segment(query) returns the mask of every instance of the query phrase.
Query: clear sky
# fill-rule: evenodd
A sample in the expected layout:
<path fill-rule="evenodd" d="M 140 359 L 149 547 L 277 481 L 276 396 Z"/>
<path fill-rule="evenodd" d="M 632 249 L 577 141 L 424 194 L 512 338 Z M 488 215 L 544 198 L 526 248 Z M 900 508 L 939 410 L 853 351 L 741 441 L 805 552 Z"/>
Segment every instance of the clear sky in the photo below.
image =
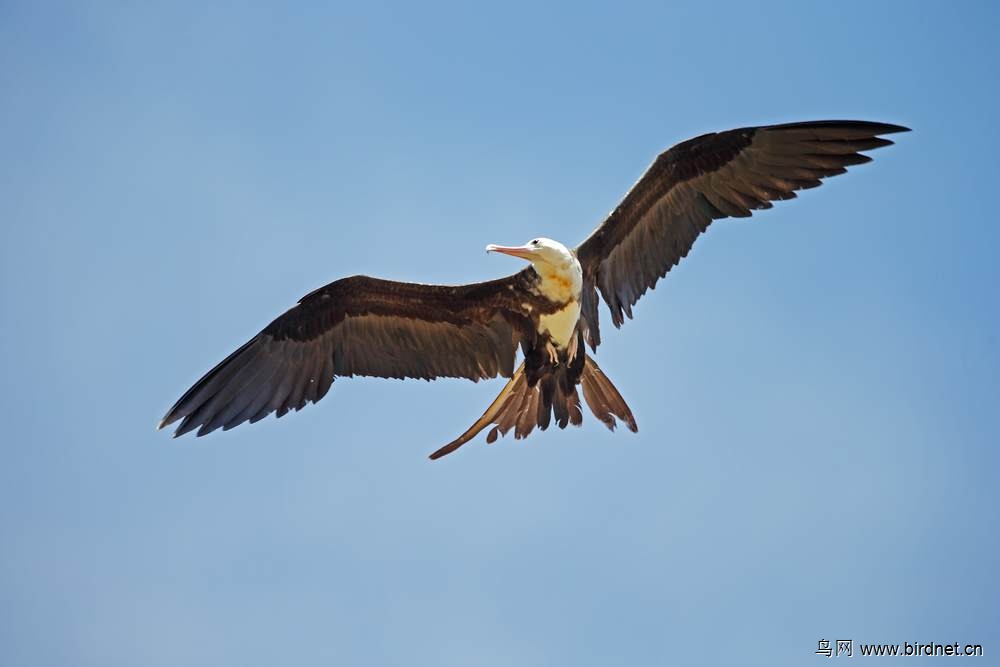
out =
<path fill-rule="evenodd" d="M 993 661 L 1000 652 L 998 385 L 998 87 L 1000 11 L 994 3 L 501 3 L 457 4 L 45 3 L 0 3 L 0 284 L 3 372 L 0 376 L 0 663 L 6 666 L 346 665 L 810 665 L 819 641 L 981 643 Z M 338 380 L 325 400 L 296 414 L 197 439 L 152 430 L 163 413 L 193 381 L 307 291 L 356 272 L 423 282 L 468 282 L 506 275 L 521 266 L 514 258 L 484 255 L 483 246 L 549 236 L 574 246 L 603 218 L 661 149 L 697 134 L 742 125 L 852 117 L 912 126 L 869 164 L 746 221 L 718 221 L 619 332 L 606 323 L 598 360 L 635 410 L 640 433 L 608 432 L 587 413 L 583 427 L 486 445 L 481 438 L 438 463 L 425 458 L 479 416 L 503 382 Z"/>

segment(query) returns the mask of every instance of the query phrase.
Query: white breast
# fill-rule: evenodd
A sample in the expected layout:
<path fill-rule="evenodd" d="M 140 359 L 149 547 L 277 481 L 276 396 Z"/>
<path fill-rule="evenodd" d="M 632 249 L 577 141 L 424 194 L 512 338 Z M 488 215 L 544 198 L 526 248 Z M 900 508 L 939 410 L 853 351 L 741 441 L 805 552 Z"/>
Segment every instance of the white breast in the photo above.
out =
<path fill-rule="evenodd" d="M 580 303 L 583 281 L 582 267 L 571 251 L 554 241 L 542 239 L 547 246 L 547 254 L 542 258 L 532 261 L 540 280 L 535 288 L 536 292 L 548 300 L 557 304 L 566 304 L 562 309 L 550 314 L 539 315 L 539 332 L 548 334 L 556 346 L 566 348 L 573 338 L 581 310 Z"/>
<path fill-rule="evenodd" d="M 539 316 L 539 328 L 541 332 L 548 333 L 554 343 L 559 347 L 566 348 L 572 339 L 580 314 L 580 305 L 578 299 L 573 299 L 561 310 L 551 314 Z"/>

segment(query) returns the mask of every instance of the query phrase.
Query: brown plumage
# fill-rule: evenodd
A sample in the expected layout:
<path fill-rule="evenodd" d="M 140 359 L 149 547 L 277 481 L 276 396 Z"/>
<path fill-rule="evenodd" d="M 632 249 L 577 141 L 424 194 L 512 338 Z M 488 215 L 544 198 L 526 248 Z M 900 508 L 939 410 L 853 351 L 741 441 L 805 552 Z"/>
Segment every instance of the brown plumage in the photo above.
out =
<path fill-rule="evenodd" d="M 543 430 L 548 426 L 548 411 L 543 418 L 537 417 L 543 405 L 543 390 L 537 385 L 530 387 L 523 362 L 513 377 L 481 417 L 461 436 L 430 455 L 430 459 L 437 459 L 454 451 L 473 438 L 487 426 L 494 425 L 485 439 L 489 445 L 495 442 L 498 436 L 506 435 L 513 427 L 516 439 L 526 438 L 538 424 Z M 583 364 L 579 384 L 583 391 L 585 401 L 595 416 L 611 430 L 615 429 L 618 420 L 622 421 L 632 432 L 637 432 L 637 425 L 631 411 L 618 391 L 602 372 L 593 359 L 584 355 L 578 355 Z M 582 411 L 576 386 L 565 382 L 566 374 L 564 371 L 554 387 L 559 394 L 565 407 L 562 413 L 556 408 L 557 417 L 561 414 L 559 424 L 562 429 L 568 424 L 579 426 L 582 422 Z"/>
<path fill-rule="evenodd" d="M 613 429 L 618 419 L 635 432 L 635 419 L 616 388 L 584 350 L 583 340 L 595 351 L 600 343 L 597 294 L 608 304 L 614 326 L 619 327 L 640 297 L 688 253 L 697 237 L 717 218 L 746 217 L 778 200 L 794 198 L 796 190 L 818 186 L 823 178 L 846 172 L 847 167 L 871 160 L 861 153 L 893 143 L 878 136 L 908 130 L 900 126 L 859 121 L 821 121 L 738 129 L 695 137 L 662 153 L 605 221 L 573 252 L 545 238 L 519 248 L 492 248 L 529 259 L 534 265 L 505 278 L 471 285 L 437 286 L 396 282 L 361 276 L 342 279 L 310 293 L 194 384 L 163 417 L 160 428 L 180 420 L 175 436 L 196 430 L 199 436 L 277 413 L 278 417 L 323 398 L 336 377 L 420 378 L 457 377 L 476 381 L 500 376 L 511 378 L 493 404 L 464 434 L 430 456 L 435 459 L 456 449 L 492 424 L 487 443 L 513 429 L 515 438 L 525 438 L 536 426 L 544 430 L 554 416 L 559 428 L 583 422 L 578 385 L 583 389 L 583 400 L 602 423 Z M 561 317 L 577 317 L 571 338 L 561 340 L 557 334 Z M 566 264 L 556 271 L 540 253 L 539 241 Z M 514 372 L 518 346 L 525 359 Z M 580 280 L 578 293 L 571 293 L 575 275 Z"/>
<path fill-rule="evenodd" d="M 715 220 L 726 217 L 749 217 L 753 210 L 771 208 L 771 201 L 796 198 L 796 190 L 818 187 L 822 178 L 845 173 L 848 166 L 869 162 L 871 158 L 860 153 L 893 144 L 877 135 L 909 131 L 903 126 L 861 121 L 822 121 L 744 128 L 708 134 L 680 143 L 659 156 L 616 208 L 575 251 L 584 269 L 583 314 L 588 331 L 587 341 L 595 351 L 600 342 L 596 293 L 600 291 L 616 327 L 632 316 L 632 305 L 689 252 L 696 238 Z"/>
<path fill-rule="evenodd" d="M 275 411 L 280 416 L 323 398 L 336 377 L 364 376 L 429 379 L 452 377 L 476 380 L 512 375 L 519 341 L 532 335 L 530 315 L 522 308 L 533 279 L 528 269 L 503 279 L 466 286 L 436 286 L 396 282 L 361 276 L 340 279 L 303 297 L 299 302 L 204 376 L 168 412 L 159 427 L 183 418 L 175 437 L 197 429 L 199 437 L 222 427 L 225 431 L 245 421 L 255 422 Z M 548 304 L 534 297 L 526 302 L 542 310 Z"/>

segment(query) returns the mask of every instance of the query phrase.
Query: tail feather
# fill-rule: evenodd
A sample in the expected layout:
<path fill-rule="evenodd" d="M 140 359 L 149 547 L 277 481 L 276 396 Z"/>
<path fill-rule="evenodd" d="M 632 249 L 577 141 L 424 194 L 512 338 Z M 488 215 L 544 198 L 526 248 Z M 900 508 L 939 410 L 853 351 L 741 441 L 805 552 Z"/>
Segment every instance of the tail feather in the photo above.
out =
<path fill-rule="evenodd" d="M 529 383 L 523 361 L 497 397 L 478 420 L 458 438 L 430 455 L 430 459 L 437 459 L 454 451 L 472 439 L 488 426 L 493 425 L 485 440 L 490 444 L 513 429 L 515 439 L 525 438 L 538 426 L 543 431 L 550 425 L 553 411 L 560 429 L 569 425 L 580 426 L 583 417 L 580 397 L 576 387 L 566 375 L 565 366 L 558 367 L 555 372 L 542 376 L 532 387 Z M 631 411 L 615 387 L 592 359 L 586 357 L 580 377 L 584 400 L 594 415 L 612 431 L 616 425 L 616 418 L 621 421 L 633 432 L 637 432 L 637 425 Z"/>
<path fill-rule="evenodd" d="M 509 414 L 509 407 L 512 402 L 517 402 L 518 404 L 526 398 L 527 380 L 524 373 L 524 363 L 522 363 L 512 377 L 481 417 L 460 436 L 450 443 L 442 447 L 430 455 L 430 459 L 435 460 L 454 451 L 473 438 L 487 426 L 502 415 Z M 492 443 L 496 438 L 495 429 L 488 436 L 487 441 Z"/>
<path fill-rule="evenodd" d="M 556 392 L 555 384 L 553 375 L 549 374 L 541 378 L 537 384 L 540 395 L 540 399 L 537 403 L 536 410 L 536 422 L 541 430 L 545 430 L 550 424 L 553 402 Z"/>
<path fill-rule="evenodd" d="M 563 429 L 569 424 L 569 415 L 568 402 L 569 394 L 577 394 L 575 387 L 571 387 L 568 392 L 566 389 L 566 382 L 560 380 L 565 376 L 565 372 L 560 375 L 553 378 L 554 390 L 552 400 L 552 411 L 555 414 L 558 426 Z"/>
<path fill-rule="evenodd" d="M 526 438 L 532 431 L 536 425 L 539 406 L 541 399 L 541 393 L 536 386 L 532 387 L 526 378 L 527 385 L 523 390 L 520 400 L 513 401 L 506 413 L 500 416 L 495 425 L 488 435 L 488 443 L 494 442 L 498 436 L 504 434 L 513 427 L 516 439 Z"/>
<path fill-rule="evenodd" d="M 615 418 L 623 422 L 631 432 L 637 432 L 637 424 L 631 411 L 618 391 L 604 373 L 592 359 L 588 357 L 585 362 L 585 368 L 580 380 L 585 400 L 592 413 L 613 432 L 616 426 Z"/>
<path fill-rule="evenodd" d="M 567 407 L 569 423 L 574 426 L 580 426 L 582 423 L 583 415 L 580 400 L 579 392 L 573 392 L 567 396 Z"/>

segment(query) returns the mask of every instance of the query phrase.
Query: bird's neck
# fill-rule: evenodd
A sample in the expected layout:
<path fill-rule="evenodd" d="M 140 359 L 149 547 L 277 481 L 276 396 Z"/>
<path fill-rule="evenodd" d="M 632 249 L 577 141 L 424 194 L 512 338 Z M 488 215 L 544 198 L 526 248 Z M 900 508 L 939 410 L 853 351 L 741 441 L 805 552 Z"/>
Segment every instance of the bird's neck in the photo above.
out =
<path fill-rule="evenodd" d="M 579 300 L 582 290 L 582 269 L 578 260 L 572 256 L 560 263 L 540 262 L 533 267 L 539 276 L 540 280 L 536 290 L 543 296 L 555 303 L 565 303 Z"/>

